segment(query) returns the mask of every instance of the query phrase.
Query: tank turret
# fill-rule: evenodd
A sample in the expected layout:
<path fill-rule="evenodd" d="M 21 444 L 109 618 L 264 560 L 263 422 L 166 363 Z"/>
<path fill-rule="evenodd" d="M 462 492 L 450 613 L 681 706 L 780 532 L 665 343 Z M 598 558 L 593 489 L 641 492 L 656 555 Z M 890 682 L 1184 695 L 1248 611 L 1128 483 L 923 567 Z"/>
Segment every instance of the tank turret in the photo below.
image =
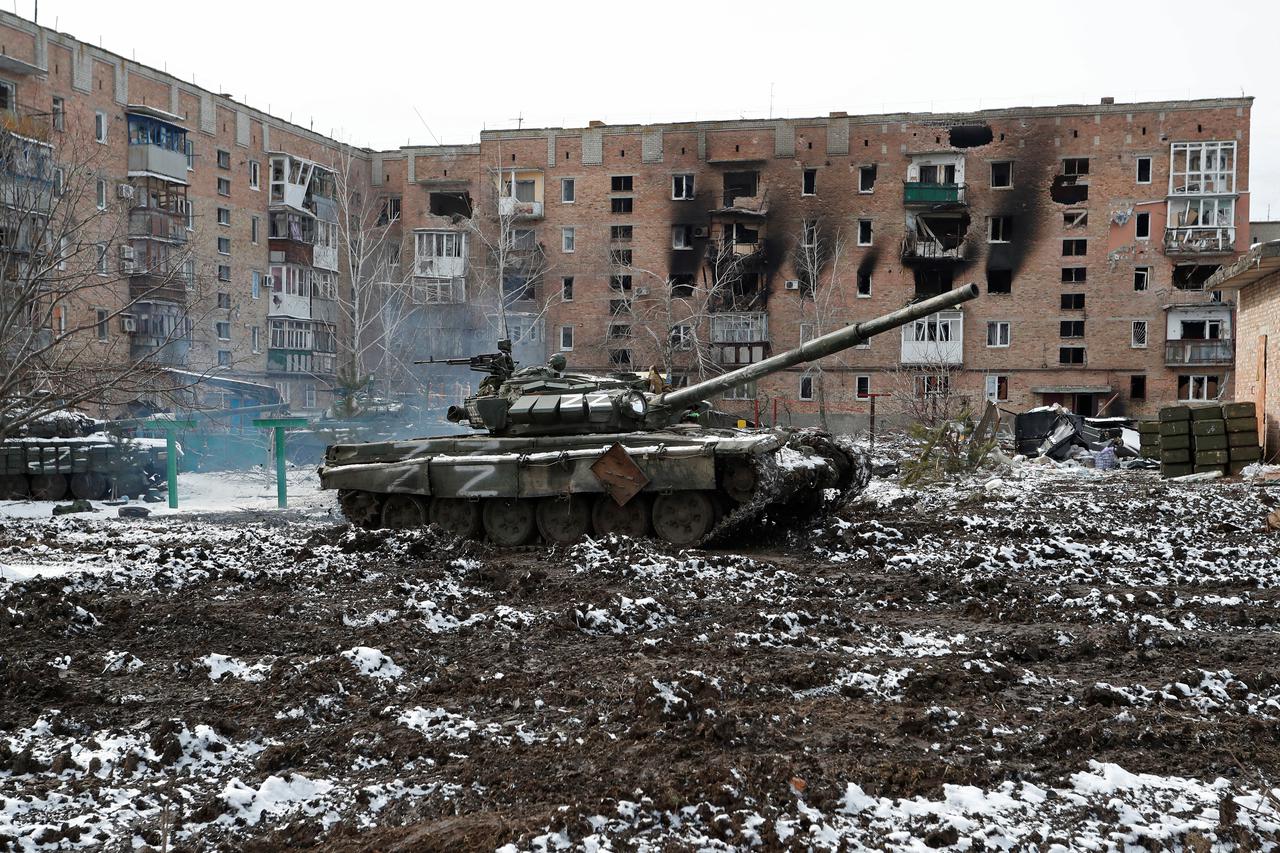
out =
<path fill-rule="evenodd" d="M 341 508 L 350 522 L 363 527 L 409 527 L 430 523 L 460 537 L 484 536 L 499 546 L 521 545 L 538 535 L 549 544 L 566 544 L 589 535 L 655 536 L 680 546 L 701 544 L 737 531 L 770 529 L 770 522 L 801 519 L 842 502 L 865 486 L 871 473 L 867 457 L 850 439 L 817 429 L 786 427 L 735 429 L 712 426 L 710 398 L 764 376 L 854 347 L 875 335 L 977 297 L 977 287 L 972 284 L 811 340 L 796 348 L 684 388 L 669 390 L 635 374 L 592 375 L 566 372 L 563 357 L 553 357 L 546 366 L 516 368 L 507 345 L 491 354 L 446 360 L 487 373 L 479 393 L 450 409 L 449 419 L 487 432 L 328 447 L 320 475 L 322 488 L 338 490 Z"/>
<path fill-rule="evenodd" d="M 977 297 L 979 288 L 973 283 L 862 323 L 857 323 L 806 342 L 796 348 L 683 388 L 653 394 L 647 380 L 628 375 L 598 376 L 563 372 L 563 356 L 556 356 L 550 365 L 514 371 L 499 384 L 482 387 L 480 394 L 467 398 L 463 405 L 449 408 L 449 420 L 469 423 L 473 428 L 486 430 L 495 435 L 564 435 L 619 432 L 670 427 L 711 408 L 708 399 L 773 373 L 816 360 L 856 346 L 881 333 Z M 482 360 L 474 369 L 488 371 L 492 383 L 493 369 L 488 356 L 477 356 Z"/>

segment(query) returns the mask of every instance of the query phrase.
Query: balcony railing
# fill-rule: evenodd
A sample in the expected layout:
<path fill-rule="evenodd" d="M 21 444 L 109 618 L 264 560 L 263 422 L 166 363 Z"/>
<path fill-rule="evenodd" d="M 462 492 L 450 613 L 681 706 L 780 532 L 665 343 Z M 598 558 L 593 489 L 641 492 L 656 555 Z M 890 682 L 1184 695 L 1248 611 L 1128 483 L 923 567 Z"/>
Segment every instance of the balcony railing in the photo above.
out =
<path fill-rule="evenodd" d="M 1165 347 L 1165 366 L 1186 366 L 1231 364 L 1234 360 L 1234 341 L 1230 339 L 1219 339 L 1217 340 L 1181 340 L 1167 341 Z"/>
<path fill-rule="evenodd" d="M 501 196 L 499 200 L 499 215 L 520 218 L 543 218 L 543 201 L 522 201 L 510 196 Z"/>
<path fill-rule="evenodd" d="M 129 213 L 129 237 L 157 238 L 178 243 L 185 243 L 188 237 L 185 216 L 149 209 L 134 209 Z"/>
<path fill-rule="evenodd" d="M 1195 227 L 1169 228 L 1165 230 L 1164 247 L 1166 254 L 1175 255 L 1218 254 L 1235 252 L 1235 228 L 1230 226 L 1208 227 L 1199 226 Z"/>
<path fill-rule="evenodd" d="M 928 260 L 947 260 L 956 261 L 963 260 L 965 255 L 965 244 L 962 242 L 951 248 L 944 247 L 941 243 L 935 240 L 924 240 L 915 235 L 909 235 L 903 240 L 902 249 L 902 259 L 907 260 L 919 259 Z"/>
<path fill-rule="evenodd" d="M 919 205 L 956 205 L 965 203 L 965 184 L 949 184 L 914 182 L 909 181 L 904 183 L 904 192 L 903 196 L 904 204 Z"/>

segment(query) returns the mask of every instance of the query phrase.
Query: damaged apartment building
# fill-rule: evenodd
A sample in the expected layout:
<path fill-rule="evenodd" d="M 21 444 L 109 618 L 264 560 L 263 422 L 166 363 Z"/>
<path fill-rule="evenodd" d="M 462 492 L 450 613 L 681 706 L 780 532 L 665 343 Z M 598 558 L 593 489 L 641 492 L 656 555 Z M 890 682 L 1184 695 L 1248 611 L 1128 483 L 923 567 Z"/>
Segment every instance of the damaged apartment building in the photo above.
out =
<path fill-rule="evenodd" d="M 438 251 L 445 235 L 494 227 L 484 208 L 509 212 L 520 242 L 538 257 L 536 276 L 519 276 L 520 301 L 508 301 L 510 325 L 528 361 L 562 350 L 576 369 L 658 370 L 676 383 L 767 357 L 811 337 L 972 281 L 981 285 L 983 298 L 918 322 L 824 363 L 819 371 L 798 368 L 737 391 L 728 409 L 812 418 L 821 401 L 831 416 L 865 417 L 874 395 L 890 411 L 946 394 L 1018 409 L 1058 402 L 1081 414 L 1148 414 L 1171 400 L 1204 400 L 1230 394 L 1234 355 L 1231 302 L 1204 282 L 1248 245 L 1247 204 L 1249 98 L 1122 104 L 1107 98 L 1098 104 L 992 110 L 966 114 L 830 115 L 822 118 L 485 131 L 478 146 L 406 148 L 372 155 L 382 190 L 400 197 L 406 231 L 433 235 L 418 250 Z M 478 200 L 473 221 L 433 215 L 455 193 Z M 462 297 L 462 285 L 423 291 L 442 304 Z M 493 253 L 473 245 L 472 266 L 492 265 Z"/>
<path fill-rule="evenodd" d="M 803 369 L 795 368 L 734 391 L 725 409 L 805 421 L 819 416 L 864 420 L 874 398 L 887 414 L 946 396 L 1018 409 L 1057 402 L 1083 414 L 1151 414 L 1161 403 L 1229 395 L 1233 380 L 1233 305 L 1204 283 L 1248 245 L 1248 158 L 1251 98 L 1014 108 L 959 114 L 830 115 L 805 118 L 483 131 L 477 144 L 359 150 L 8 13 L 0 13 L 0 88 L 8 86 L 11 109 L 33 108 L 91 128 L 108 154 L 102 180 L 112 203 L 129 205 L 138 233 L 118 261 L 151 271 L 173 246 L 199 244 L 196 262 L 214 284 L 194 313 L 182 288 L 156 289 L 150 305 L 106 331 L 130 339 L 136 352 L 209 377 L 226 405 L 251 405 L 277 396 L 302 412 L 328 406 L 353 335 L 338 224 L 339 167 L 347 157 L 346 191 L 373 201 L 392 230 L 386 276 L 403 289 L 413 318 L 396 335 L 410 360 L 492 351 L 503 327 L 524 366 L 564 351 L 573 369 L 656 371 L 676 385 L 794 348 L 806 339 L 973 280 L 983 297 Z M 476 376 L 426 365 L 415 379 L 441 407 L 456 401 Z"/>

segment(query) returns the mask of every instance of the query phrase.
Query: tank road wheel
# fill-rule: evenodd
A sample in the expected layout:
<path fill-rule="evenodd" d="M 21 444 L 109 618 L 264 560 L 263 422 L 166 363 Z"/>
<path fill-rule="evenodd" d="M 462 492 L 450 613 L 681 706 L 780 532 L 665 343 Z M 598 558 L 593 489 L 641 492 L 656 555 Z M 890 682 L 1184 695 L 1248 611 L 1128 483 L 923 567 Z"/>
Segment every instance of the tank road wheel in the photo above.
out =
<path fill-rule="evenodd" d="M 757 480 L 756 472 L 749 461 L 745 460 L 734 463 L 725 469 L 722 478 L 722 487 L 730 498 L 740 504 L 746 503 L 751 500 L 756 488 Z"/>
<path fill-rule="evenodd" d="M 145 474 L 138 470 L 133 470 L 120 473 L 112 481 L 112 490 L 118 498 L 126 496 L 135 497 L 141 496 L 147 489 Z"/>
<path fill-rule="evenodd" d="M 25 499 L 30 495 L 27 477 L 22 474 L 11 474 L 7 475 L 0 475 L 0 499 L 9 500 Z"/>
<path fill-rule="evenodd" d="M 482 512 L 485 531 L 492 542 L 501 546 L 517 546 L 526 544 L 535 531 L 536 523 L 533 502 L 516 498 L 496 498 L 485 501 Z"/>
<path fill-rule="evenodd" d="M 654 530 L 657 536 L 675 545 L 686 546 L 698 543 L 711 529 L 715 520 L 715 507 L 710 497 L 703 491 L 686 490 L 659 495 L 654 501 L 652 516 Z"/>
<path fill-rule="evenodd" d="M 477 502 L 461 499 L 437 498 L 430 502 L 428 513 L 429 521 L 448 533 L 463 538 L 476 538 L 481 530 L 480 508 Z"/>
<path fill-rule="evenodd" d="M 343 514 L 352 525 L 366 529 L 373 529 L 377 527 L 381 518 L 378 497 L 375 493 L 363 490 L 339 490 L 339 502 Z"/>
<path fill-rule="evenodd" d="M 565 497 L 547 497 L 538 501 L 535 512 L 537 527 L 544 540 L 549 543 L 563 545 L 572 544 L 590 533 L 592 512 L 590 504 L 585 497 L 578 495 L 572 495 Z"/>
<path fill-rule="evenodd" d="M 68 488 L 67 479 L 63 474 L 44 474 L 32 475 L 30 479 L 31 494 L 36 500 L 49 501 L 56 501 L 61 499 L 66 495 Z"/>
<path fill-rule="evenodd" d="M 106 476 L 98 472 L 89 471 L 73 474 L 70 479 L 70 490 L 74 497 L 86 500 L 100 500 L 108 493 L 109 482 Z"/>
<path fill-rule="evenodd" d="M 592 510 L 592 520 L 596 533 L 602 535 L 615 534 L 638 538 L 646 537 L 650 532 L 649 516 L 649 499 L 647 495 L 635 495 L 626 505 L 618 506 L 612 497 L 606 494 L 597 499 Z"/>
<path fill-rule="evenodd" d="M 408 529 L 422 526 L 427 523 L 427 514 L 426 507 L 421 499 L 415 496 L 406 494 L 391 494 L 384 499 L 381 512 L 382 528 L 399 529 Z"/>

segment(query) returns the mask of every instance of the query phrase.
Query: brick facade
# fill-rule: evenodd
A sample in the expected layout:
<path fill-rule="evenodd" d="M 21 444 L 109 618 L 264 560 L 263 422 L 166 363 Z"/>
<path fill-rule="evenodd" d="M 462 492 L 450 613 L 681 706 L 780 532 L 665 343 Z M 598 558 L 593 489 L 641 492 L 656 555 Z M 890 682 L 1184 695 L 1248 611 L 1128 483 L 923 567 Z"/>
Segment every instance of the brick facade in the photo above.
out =
<path fill-rule="evenodd" d="M 941 331 L 923 326 L 921 336 L 952 336 L 941 346 L 918 346 L 894 332 L 824 362 L 821 383 L 830 412 L 859 424 L 870 406 L 857 392 L 914 394 L 917 374 L 944 359 L 950 388 L 976 402 L 998 389 L 1002 405 L 1015 410 L 1056 400 L 1088 411 L 1110 400 L 1108 413 L 1148 414 L 1162 401 L 1231 385 L 1231 306 L 1210 306 L 1208 294 L 1173 286 L 1178 265 L 1225 263 L 1248 243 L 1249 97 L 1214 100 L 1024 108 L 957 114 L 830 115 L 818 118 L 485 131 L 478 144 L 353 152 L 363 193 L 400 199 L 401 267 L 418 303 L 413 331 L 417 356 L 455 355 L 496 338 L 497 292 L 505 287 L 526 297 L 509 302 L 508 313 L 525 339 L 516 343 L 521 362 L 538 361 L 572 340 L 571 367 L 594 370 L 652 365 L 690 379 L 797 345 L 803 330 L 816 334 L 891 311 L 929 290 L 976 281 L 984 292 Z M 298 408 L 326 405 L 333 371 L 281 372 L 269 360 L 270 294 L 251 295 L 251 274 L 268 274 L 277 245 L 268 239 L 270 156 L 275 151 L 323 164 L 336 164 L 344 150 L 333 140 L 6 13 L 0 13 L 3 51 L 33 70 L 0 74 L 15 84 L 20 104 L 42 105 L 63 97 L 69 126 L 91 127 L 95 110 L 108 115 L 109 179 L 128 181 L 127 119 L 132 104 L 172 113 L 194 145 L 193 167 L 186 176 L 205 272 L 229 265 L 232 280 L 214 285 L 231 300 L 201 305 L 186 367 L 204 371 L 231 355 L 228 375 L 281 388 Z M 1229 201 L 1238 230 L 1182 228 L 1178 252 L 1166 250 L 1173 145 L 1227 142 L 1234 185 L 1216 188 L 1212 202 Z M 724 407 L 810 420 L 817 416 L 813 374 L 796 369 L 769 378 Z M 539 267 L 530 287 L 510 283 L 512 266 L 497 266 L 490 248 L 512 200 L 521 214 L 504 225 L 531 230 Z M 425 230 L 466 235 L 466 271 L 454 279 L 424 274 L 418 233 Z M 1167 335 L 1219 337 L 1213 346 L 1165 346 Z M 1062 364 L 1062 347 L 1084 347 L 1083 364 Z M 676 175 L 692 181 L 691 197 L 674 198 Z M 474 210 L 469 220 L 446 202 L 465 196 Z M 671 326 L 679 326 L 691 347 L 671 347 Z M 1146 322 L 1145 346 L 1134 346 L 1134 321 Z M 1067 240 L 1083 240 L 1082 255 L 1063 256 Z M 1145 289 L 1135 290 L 1135 268 L 1150 268 Z M 463 376 L 425 369 L 419 378 L 428 386 L 441 376 Z M 1083 281 L 1064 282 L 1064 268 L 1083 268 Z M 262 171 L 258 189 L 249 187 L 250 161 Z M 993 332 L 997 346 L 987 346 L 989 322 L 1010 324 Z M 1132 377 L 1144 377 L 1145 399 L 1135 397 Z M 753 173 L 756 192 L 734 192 Z M 229 209 L 230 225 L 218 224 L 217 208 Z M 231 239 L 229 255 L 217 252 L 219 237 Z M 1206 195 L 1199 185 L 1175 201 Z M 1211 387 L 1189 376 L 1216 376 Z M 254 216 L 260 239 L 249 239 Z"/>

